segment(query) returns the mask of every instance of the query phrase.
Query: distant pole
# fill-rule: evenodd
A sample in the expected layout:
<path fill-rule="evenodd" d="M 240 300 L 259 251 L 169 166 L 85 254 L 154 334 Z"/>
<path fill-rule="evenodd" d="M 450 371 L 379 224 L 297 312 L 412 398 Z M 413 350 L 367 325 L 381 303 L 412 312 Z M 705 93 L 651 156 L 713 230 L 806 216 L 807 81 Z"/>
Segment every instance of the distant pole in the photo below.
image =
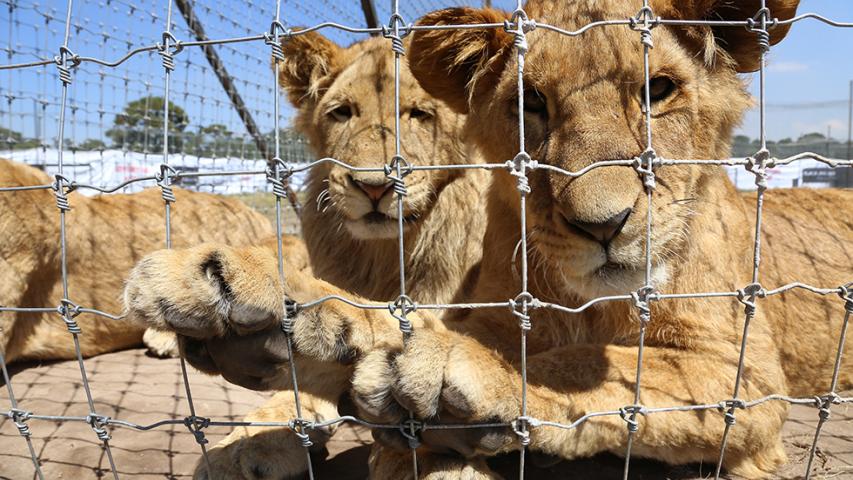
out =
<path fill-rule="evenodd" d="M 361 5 L 364 13 L 366 24 L 368 28 L 375 28 L 380 27 L 377 12 L 373 0 L 361 0 Z M 374 32 L 370 34 L 374 36 L 378 35 L 378 32 Z"/>
<path fill-rule="evenodd" d="M 491 0 L 483 0 L 483 6 L 486 8 L 491 8 L 492 4 Z"/>
<path fill-rule="evenodd" d="M 853 159 L 853 155 L 851 155 L 851 145 L 853 145 L 853 79 L 850 82 L 849 104 L 848 125 L 847 155 L 846 156 L 848 160 Z"/>
<path fill-rule="evenodd" d="M 831 142 L 831 124 L 827 124 L 827 128 L 826 145 L 827 157 L 832 157 L 830 148 Z"/>
<path fill-rule="evenodd" d="M 847 157 L 848 160 L 853 159 L 853 155 L 851 155 L 851 145 L 853 145 L 853 79 L 850 83 L 849 104 L 848 121 Z M 846 186 L 849 187 L 853 186 L 853 167 L 847 167 L 846 180 Z"/>

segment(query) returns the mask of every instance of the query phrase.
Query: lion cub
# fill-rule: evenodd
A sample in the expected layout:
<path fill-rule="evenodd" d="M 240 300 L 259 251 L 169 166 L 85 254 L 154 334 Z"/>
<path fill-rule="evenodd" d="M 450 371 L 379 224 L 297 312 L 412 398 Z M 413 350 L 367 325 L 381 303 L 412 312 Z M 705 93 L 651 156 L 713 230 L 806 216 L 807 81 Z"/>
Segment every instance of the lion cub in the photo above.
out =
<path fill-rule="evenodd" d="M 295 126 L 307 139 L 318 158 L 334 158 L 357 169 L 328 162 L 311 169 L 308 184 L 308 203 L 303 210 L 302 229 L 314 276 L 286 269 L 286 282 L 306 293 L 299 301 L 337 294 L 363 303 L 395 301 L 400 293 L 397 197 L 386 173 L 381 170 L 395 153 L 394 58 L 387 39 L 368 39 L 343 49 L 317 33 L 306 33 L 282 42 L 285 60 L 280 66 L 279 83 L 297 110 Z M 158 252 L 139 263 L 127 281 L 126 300 L 129 313 L 146 324 L 181 331 L 185 344 L 184 353 L 193 365 L 250 388 L 284 390 L 245 419 L 259 421 L 285 421 L 296 417 L 294 398 L 286 358 L 286 346 L 278 326 L 285 289 L 279 284 L 274 248 L 236 249 L 210 245 L 193 249 Z M 467 297 L 477 278 L 485 224 L 485 191 L 491 178 L 485 171 L 475 170 L 413 170 L 405 175 L 406 189 L 403 206 L 406 295 L 420 303 L 448 303 Z M 400 73 L 401 156 L 408 165 L 429 166 L 481 163 L 465 145 L 461 133 L 466 118 L 422 90 L 403 60 Z M 283 428 L 239 428 L 209 452 L 212 473 L 200 461 L 196 478 L 256 478 L 256 472 L 275 479 L 304 473 L 307 460 L 298 438 Z M 353 336 L 335 329 L 318 329 L 312 334 L 330 333 L 331 349 L 296 334 L 296 350 L 307 355 L 296 360 L 303 417 L 319 421 L 338 417 L 338 399 L 349 389 L 353 366 L 347 365 L 358 353 L 347 345 L 364 337 L 364 332 L 353 329 Z M 396 320 L 386 313 L 384 326 L 371 333 L 394 344 L 402 337 Z M 268 323 L 261 327 L 226 326 L 227 321 L 245 315 Z M 176 293 L 171 286 L 178 275 L 190 275 L 193 288 Z M 332 432 L 334 427 L 310 430 L 311 440 L 319 447 Z M 358 310 L 336 302 L 338 318 L 359 315 Z M 169 300 L 169 317 L 164 316 L 162 299 Z M 297 320 L 298 328 L 310 323 Z M 369 167 L 379 171 L 357 170 Z"/>
<path fill-rule="evenodd" d="M 92 198 L 73 192 L 68 195 L 71 208 L 66 217 L 68 256 L 68 279 L 70 299 L 80 306 L 115 314 L 121 311 L 120 295 L 124 280 L 133 265 L 145 255 L 164 246 L 163 203 L 159 189 L 149 189 L 139 193 L 102 195 Z M 0 291 L 0 305 L 26 307 L 58 306 L 63 295 L 60 268 L 59 221 L 55 198 L 51 191 L 43 189 L 0 193 Z M 172 206 L 173 244 L 179 248 L 211 241 L 236 245 L 254 244 L 273 233 L 268 220 L 239 201 L 220 196 L 175 189 L 178 201 Z M 65 324 L 57 313 L 0 313 L 0 346 L 7 361 L 72 359 L 77 354 Z M 177 354 L 174 335 L 87 313 L 75 318 L 83 333 L 79 336 L 81 352 L 86 357 L 136 346 L 144 341 L 158 355 Z M 0 159 L 0 187 L 47 185 L 53 180 L 42 171 L 21 163 Z"/>

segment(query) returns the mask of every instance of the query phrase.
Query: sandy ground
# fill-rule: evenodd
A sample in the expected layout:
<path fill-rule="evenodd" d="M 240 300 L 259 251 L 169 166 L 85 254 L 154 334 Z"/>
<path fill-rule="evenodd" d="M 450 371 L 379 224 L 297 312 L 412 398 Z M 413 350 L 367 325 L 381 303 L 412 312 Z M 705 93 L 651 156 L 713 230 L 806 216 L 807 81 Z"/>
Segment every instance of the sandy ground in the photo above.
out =
<path fill-rule="evenodd" d="M 98 413 L 136 423 L 147 424 L 164 419 L 186 417 L 188 409 L 177 360 L 163 360 L 146 357 L 141 348 L 88 359 L 85 363 Z M 201 451 L 184 425 L 163 427 L 143 432 L 125 428 L 111 428 L 111 446 L 120 477 L 138 480 L 189 478 Z M 33 441 L 47 479 L 68 479 L 111 478 L 108 461 L 101 444 L 88 425 L 78 422 L 57 423 L 52 421 L 29 420 Z M 21 408 L 41 414 L 86 416 L 88 409 L 77 362 L 57 362 L 43 365 L 25 365 L 14 367 L 12 383 Z M 825 427 L 812 479 L 853 479 L 853 406 L 837 406 Z M 191 372 L 189 378 L 198 415 L 239 421 L 245 413 L 264 400 L 265 395 L 228 384 L 222 380 Z M 316 479 L 365 479 L 370 433 L 362 428 L 343 427 L 328 445 L 328 458 L 314 458 Z M 802 478 L 817 418 L 817 410 L 807 407 L 794 407 L 785 429 L 785 441 L 790 461 L 776 478 L 791 479 Z M 600 456 L 593 459 L 563 463 L 548 469 L 527 468 L 527 479 L 575 478 L 596 480 L 621 478 L 622 460 L 614 456 Z M 0 423 L 0 479 L 34 479 L 33 466 L 23 440 L 12 422 L 4 418 Z M 634 460 L 631 479 L 697 479 L 712 476 L 713 466 L 672 467 L 649 461 Z M 493 466 L 510 478 L 514 478 L 518 469 L 517 454 L 494 460 Z M 205 432 L 213 445 L 227 433 L 226 427 L 209 427 Z M 6 388 L 1 388 L 0 409 L 7 410 L 10 405 Z"/>

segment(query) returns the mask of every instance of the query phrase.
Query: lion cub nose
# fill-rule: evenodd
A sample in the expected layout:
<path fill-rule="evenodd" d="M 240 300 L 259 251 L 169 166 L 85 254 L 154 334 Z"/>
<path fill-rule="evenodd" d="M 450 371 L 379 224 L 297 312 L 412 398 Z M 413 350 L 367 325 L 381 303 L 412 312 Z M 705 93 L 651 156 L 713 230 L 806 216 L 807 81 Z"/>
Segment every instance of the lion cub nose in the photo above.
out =
<path fill-rule="evenodd" d="M 575 219 L 566 218 L 567 223 L 579 230 L 583 234 L 604 245 L 608 245 L 612 239 L 618 235 L 626 223 L 633 209 L 628 208 L 600 222 L 588 222 Z"/>
<path fill-rule="evenodd" d="M 352 180 L 355 185 L 368 197 L 375 206 L 385 195 L 392 188 L 393 184 L 383 178 L 380 180 Z"/>

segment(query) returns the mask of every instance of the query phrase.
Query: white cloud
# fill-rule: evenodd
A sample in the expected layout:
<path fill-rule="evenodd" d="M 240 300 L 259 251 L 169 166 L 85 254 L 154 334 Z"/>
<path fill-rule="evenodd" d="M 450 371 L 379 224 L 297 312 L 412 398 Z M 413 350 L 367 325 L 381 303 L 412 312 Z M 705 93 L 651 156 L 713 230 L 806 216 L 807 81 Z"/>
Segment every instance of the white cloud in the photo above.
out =
<path fill-rule="evenodd" d="M 792 73 L 805 71 L 809 69 L 809 65 L 802 63 L 791 61 L 782 61 L 778 62 L 770 62 L 768 66 L 768 70 L 772 72 L 779 73 Z"/>

